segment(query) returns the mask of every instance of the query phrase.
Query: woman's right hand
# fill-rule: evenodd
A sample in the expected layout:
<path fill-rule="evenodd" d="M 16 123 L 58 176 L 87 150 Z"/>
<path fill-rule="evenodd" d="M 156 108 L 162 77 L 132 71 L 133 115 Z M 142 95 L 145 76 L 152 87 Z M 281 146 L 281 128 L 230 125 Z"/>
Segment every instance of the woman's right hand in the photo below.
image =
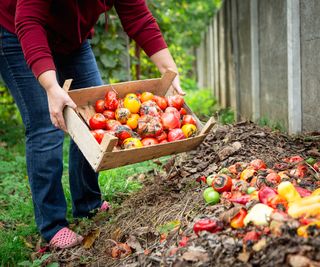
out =
<path fill-rule="evenodd" d="M 66 132 L 67 130 L 64 119 L 63 114 L 63 110 L 65 106 L 69 106 L 72 108 L 76 108 L 76 105 L 70 97 L 67 92 L 64 91 L 58 84 L 54 86 L 46 89 L 50 116 L 51 121 L 54 126 Z"/>
<path fill-rule="evenodd" d="M 45 90 L 47 94 L 48 103 L 51 121 L 54 126 L 66 132 L 67 130 L 63 116 L 63 110 L 65 106 L 69 106 L 72 108 L 76 108 L 76 105 L 70 97 L 67 92 L 62 89 L 58 83 L 56 77 L 56 72 L 53 70 L 49 70 L 42 73 L 38 78 L 40 83 Z"/>

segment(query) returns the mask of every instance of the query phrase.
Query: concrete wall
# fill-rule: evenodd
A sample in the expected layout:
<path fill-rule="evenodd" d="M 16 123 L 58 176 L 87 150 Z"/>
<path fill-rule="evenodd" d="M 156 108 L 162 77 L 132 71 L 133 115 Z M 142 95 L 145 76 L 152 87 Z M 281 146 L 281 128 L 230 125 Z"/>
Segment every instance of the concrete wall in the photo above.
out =
<path fill-rule="evenodd" d="M 282 0 L 278 1 L 272 0 L 265 0 L 261 1 L 258 1 L 258 14 L 259 50 L 260 72 L 260 95 L 261 99 L 260 108 L 260 116 L 275 121 L 283 122 L 285 127 L 287 128 L 288 104 L 287 83 L 287 36 L 286 32 L 287 26 L 286 1 Z"/>
<path fill-rule="evenodd" d="M 263 118 L 272 123 L 278 123 L 293 133 L 304 131 L 315 131 L 320 130 L 320 83 L 320 55 L 319 51 L 320 43 L 320 21 L 318 17 L 320 13 L 320 0 L 225 0 L 223 6 L 209 26 L 203 42 L 196 52 L 199 85 L 211 88 L 223 107 L 228 106 L 232 107 L 236 112 L 238 119 L 250 119 L 256 121 Z"/>
<path fill-rule="evenodd" d="M 305 0 L 300 2 L 301 34 L 301 50 L 302 94 L 302 110 L 303 130 L 307 131 L 320 130 L 320 81 L 320 21 L 319 17 L 320 11 L 320 0 Z"/>

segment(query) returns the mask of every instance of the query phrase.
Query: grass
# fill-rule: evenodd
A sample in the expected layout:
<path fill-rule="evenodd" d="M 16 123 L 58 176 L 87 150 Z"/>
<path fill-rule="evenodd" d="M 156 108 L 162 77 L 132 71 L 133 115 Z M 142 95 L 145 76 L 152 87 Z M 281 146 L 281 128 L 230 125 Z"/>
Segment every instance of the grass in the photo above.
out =
<path fill-rule="evenodd" d="M 6 124 L 0 123 L 0 223 L 0 266 L 17 266 L 19 262 L 29 260 L 31 253 L 35 251 L 36 242 L 40 239 L 34 220 L 32 200 L 26 172 L 24 140 L 22 126 L 18 126 L 13 124 Z M 99 181 L 102 193 L 104 199 L 110 201 L 112 205 L 119 205 L 123 197 L 141 188 L 141 184 L 137 181 L 129 181 L 127 178 L 137 173 L 141 173 L 157 167 L 153 162 L 149 161 L 106 171 L 100 173 Z M 67 156 L 68 152 L 69 138 L 66 138 L 64 145 L 64 173 L 62 178 L 66 197 L 68 205 L 68 218 L 72 223 L 71 212 L 71 197 L 68 182 L 67 170 L 68 166 Z"/>

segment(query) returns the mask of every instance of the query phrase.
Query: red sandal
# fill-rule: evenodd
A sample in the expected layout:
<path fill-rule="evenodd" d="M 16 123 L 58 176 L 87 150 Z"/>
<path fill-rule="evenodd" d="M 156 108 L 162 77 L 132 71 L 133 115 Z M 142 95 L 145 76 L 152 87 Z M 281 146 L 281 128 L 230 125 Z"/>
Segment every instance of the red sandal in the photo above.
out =
<path fill-rule="evenodd" d="M 80 244 L 82 242 L 83 238 L 82 236 L 77 234 L 68 228 L 66 227 L 64 227 L 56 233 L 49 243 L 50 246 L 54 248 L 64 249 L 66 248 L 70 248 Z"/>

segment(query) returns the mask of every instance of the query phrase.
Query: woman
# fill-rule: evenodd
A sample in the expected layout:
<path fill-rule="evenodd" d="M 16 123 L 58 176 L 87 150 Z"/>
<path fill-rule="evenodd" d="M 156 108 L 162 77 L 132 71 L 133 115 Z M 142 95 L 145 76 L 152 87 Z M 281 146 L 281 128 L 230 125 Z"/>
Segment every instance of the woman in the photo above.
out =
<path fill-rule="evenodd" d="M 168 68 L 177 69 L 164 41 L 158 26 L 146 5 L 145 0 L 30 0 L 2 0 L 0 4 L 0 71 L 3 78 L 18 106 L 26 129 L 26 156 L 28 175 L 32 196 L 37 227 L 44 238 L 52 247 L 61 248 L 68 248 L 81 243 L 82 237 L 68 228 L 68 223 L 66 219 L 66 203 L 61 182 L 62 170 L 62 149 L 64 132 L 66 128 L 62 113 L 63 108 L 67 105 L 75 109 L 75 104 L 61 86 L 65 79 L 73 78 L 73 89 L 77 88 L 103 85 L 93 53 L 87 40 L 92 34 L 92 29 L 100 14 L 107 11 L 114 5 L 126 32 L 132 38 L 140 45 L 162 73 Z M 73 215 L 75 217 L 86 217 L 93 209 L 108 210 L 108 203 L 101 200 L 101 195 L 98 183 L 98 174 L 94 172 L 75 144 L 71 140 L 69 158 L 69 175 Z M 178 76 L 172 84 L 182 95 Z"/>

